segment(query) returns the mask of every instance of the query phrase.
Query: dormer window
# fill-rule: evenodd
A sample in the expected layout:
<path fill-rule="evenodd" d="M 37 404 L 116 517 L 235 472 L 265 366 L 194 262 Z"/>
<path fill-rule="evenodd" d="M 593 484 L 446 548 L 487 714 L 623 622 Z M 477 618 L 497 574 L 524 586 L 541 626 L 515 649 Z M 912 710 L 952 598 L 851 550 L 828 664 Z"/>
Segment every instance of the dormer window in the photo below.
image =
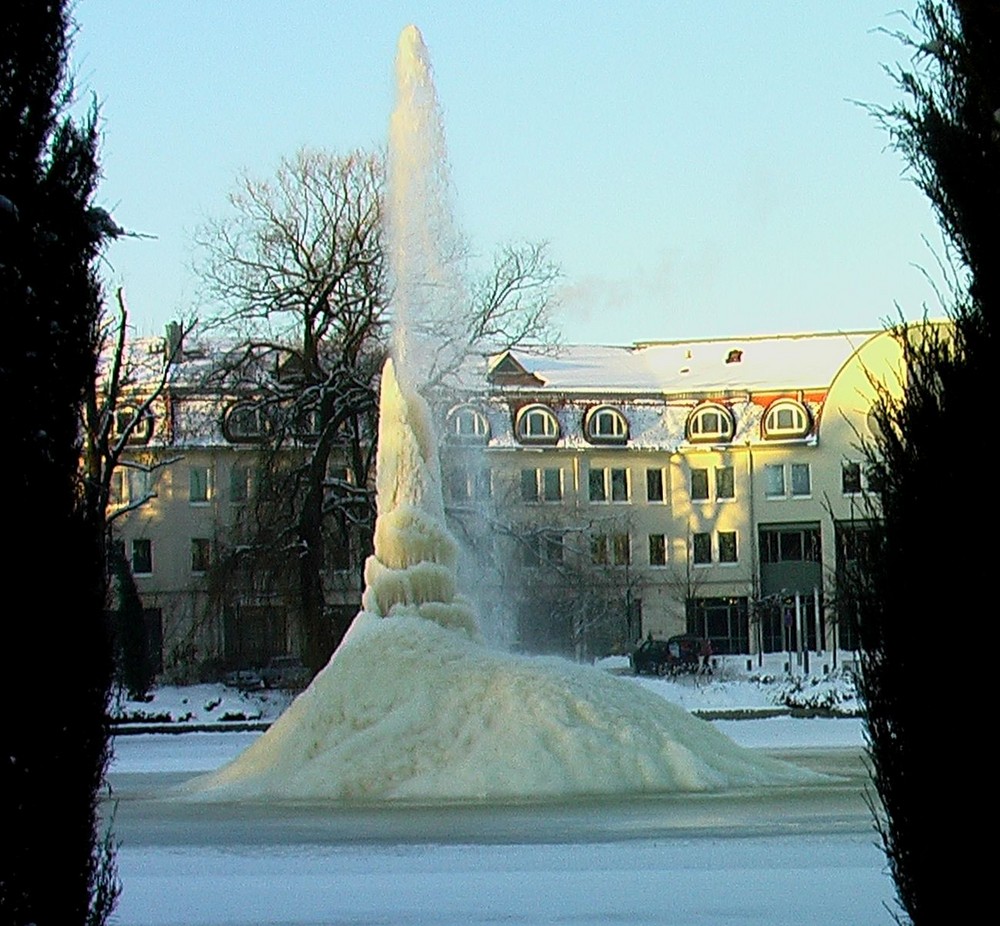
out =
<path fill-rule="evenodd" d="M 588 411 L 584 419 L 584 430 L 587 438 L 591 443 L 612 444 L 623 444 L 627 442 L 629 435 L 628 423 L 624 415 L 619 409 L 609 406 L 598 406 Z"/>
<path fill-rule="evenodd" d="M 706 403 L 697 407 L 690 415 L 687 426 L 687 438 L 691 443 L 702 442 L 731 442 L 734 432 L 734 424 L 731 412 L 721 405 L 714 403 Z"/>
<path fill-rule="evenodd" d="M 812 425 L 811 417 L 808 410 L 799 402 L 791 399 L 778 399 L 769 406 L 765 413 L 762 425 L 764 439 L 790 439 L 803 438 L 810 433 Z"/>
<path fill-rule="evenodd" d="M 449 439 L 462 442 L 477 443 L 485 443 L 490 437 L 490 428 L 487 418 L 481 411 L 469 405 L 461 405 L 453 408 L 448 412 L 447 421 L 447 432 Z"/>
<path fill-rule="evenodd" d="M 516 418 L 515 427 L 518 440 L 524 443 L 538 443 L 555 444 L 559 438 L 560 430 L 558 421 L 552 410 L 543 405 L 536 404 L 524 407 L 518 413 Z"/>
<path fill-rule="evenodd" d="M 232 405 L 226 410 L 223 420 L 223 433 L 227 440 L 233 443 L 259 443 L 266 439 L 270 431 L 270 423 L 265 410 L 262 406 L 246 403 Z"/>
<path fill-rule="evenodd" d="M 153 430 L 153 415 L 147 411 L 141 414 L 137 407 L 129 405 L 123 405 L 115 410 L 112 423 L 112 438 L 118 441 L 127 434 L 127 443 L 131 445 L 138 445 L 147 444 L 151 438 Z"/>

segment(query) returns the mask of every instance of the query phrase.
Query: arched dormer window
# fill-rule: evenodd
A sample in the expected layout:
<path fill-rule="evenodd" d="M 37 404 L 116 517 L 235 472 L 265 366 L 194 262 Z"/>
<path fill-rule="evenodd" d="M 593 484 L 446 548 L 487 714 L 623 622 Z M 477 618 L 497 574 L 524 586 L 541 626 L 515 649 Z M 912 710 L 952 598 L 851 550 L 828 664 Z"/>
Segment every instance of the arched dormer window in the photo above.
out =
<path fill-rule="evenodd" d="M 812 422 L 808 409 L 796 400 L 784 398 L 776 400 L 767 409 L 762 420 L 762 434 L 765 439 L 792 439 L 805 437 L 811 432 Z"/>
<path fill-rule="evenodd" d="M 258 405 L 247 403 L 237 403 L 226 409 L 223 419 L 223 433 L 226 439 L 232 443 L 260 443 L 270 434 L 270 424 L 265 409 Z"/>
<path fill-rule="evenodd" d="M 629 435 L 628 423 L 623 413 L 619 409 L 605 405 L 595 407 L 589 410 L 584 417 L 584 431 L 587 438 L 591 443 L 610 444 L 623 444 L 627 442 Z"/>
<path fill-rule="evenodd" d="M 558 440 L 560 433 L 559 423 L 554 413 L 546 406 L 539 404 L 524 406 L 517 414 L 515 424 L 516 436 L 521 443 L 555 444 Z"/>
<path fill-rule="evenodd" d="M 450 440 L 473 443 L 484 443 L 489 439 L 490 433 L 489 423 L 486 417 L 482 412 L 470 405 L 459 405 L 449 411 L 447 417 L 447 435 Z"/>
<path fill-rule="evenodd" d="M 140 415 L 139 409 L 131 405 L 122 405 L 115 410 L 112 423 L 112 436 L 116 441 L 127 434 L 127 443 L 131 445 L 143 445 L 148 443 L 152 437 L 154 422 L 152 414 L 148 411 Z"/>
<path fill-rule="evenodd" d="M 723 406 L 715 403 L 704 403 L 696 408 L 689 417 L 687 424 L 687 438 L 691 443 L 702 442 L 731 442 L 734 432 L 734 424 L 731 412 Z"/>

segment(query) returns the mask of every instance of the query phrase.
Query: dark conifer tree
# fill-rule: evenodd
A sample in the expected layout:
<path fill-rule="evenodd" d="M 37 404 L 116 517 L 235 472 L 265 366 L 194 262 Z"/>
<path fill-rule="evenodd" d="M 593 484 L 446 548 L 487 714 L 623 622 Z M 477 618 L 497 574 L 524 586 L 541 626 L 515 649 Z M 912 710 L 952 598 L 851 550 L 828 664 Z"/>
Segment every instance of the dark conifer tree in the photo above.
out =
<path fill-rule="evenodd" d="M 109 751 L 106 714 L 113 669 L 104 609 L 103 526 L 86 517 L 80 483 L 81 401 L 95 374 L 98 322 L 102 295 L 94 264 L 107 237 L 116 233 L 107 213 L 91 204 L 98 178 L 96 112 L 78 123 L 68 114 L 72 90 L 66 67 L 72 27 L 66 0 L 8 0 L 0 15 L 0 391 L 4 405 L 0 483 L 7 492 L 5 553 L 0 561 L 6 598 L 3 657 L 5 687 L 23 697 L 22 710 L 4 715 L 0 789 L 4 858 L 0 888 L 0 923 L 45 926 L 106 922 L 116 895 L 113 852 L 98 810 Z"/>
<path fill-rule="evenodd" d="M 890 71 L 904 97 L 898 106 L 874 110 L 935 209 L 946 241 L 945 265 L 952 280 L 945 324 L 900 325 L 895 330 L 906 363 L 902 384 L 885 384 L 873 410 L 876 437 L 868 446 L 873 526 L 860 568 L 848 584 L 860 623 L 862 679 L 877 825 L 897 891 L 901 919 L 920 924 L 963 921 L 983 896 L 978 830 L 995 800 L 980 767 L 981 709 L 989 703 L 983 654 L 993 646 L 991 580 L 996 571 L 995 545 L 988 534 L 996 520 L 988 446 L 995 416 L 992 401 L 997 382 L 1000 262 L 996 243 L 1000 234 L 1000 4 L 994 0 L 921 0 L 907 28 L 897 34 L 912 56 L 908 65 Z M 929 692 L 952 681 L 970 700 L 948 717 L 937 715 Z"/>

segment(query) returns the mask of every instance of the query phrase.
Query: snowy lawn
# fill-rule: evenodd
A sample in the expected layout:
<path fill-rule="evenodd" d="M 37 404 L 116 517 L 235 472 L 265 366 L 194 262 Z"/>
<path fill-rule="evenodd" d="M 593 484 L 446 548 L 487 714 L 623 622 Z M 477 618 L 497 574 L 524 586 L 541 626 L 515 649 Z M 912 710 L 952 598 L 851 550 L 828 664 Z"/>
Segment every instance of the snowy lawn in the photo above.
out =
<path fill-rule="evenodd" d="M 832 714 L 856 715 L 859 709 L 854 682 L 849 672 L 833 672 L 796 678 L 765 671 L 739 672 L 722 664 L 712 676 L 684 676 L 674 679 L 645 676 L 634 677 L 627 673 L 627 659 L 612 657 L 597 664 L 610 672 L 623 675 L 650 691 L 695 713 L 758 712 L 795 708 L 820 708 Z M 149 702 L 123 700 L 115 706 L 113 717 L 119 724 L 220 725 L 259 721 L 265 724 L 276 719 L 293 699 L 294 693 L 276 690 L 242 692 L 221 684 L 203 684 L 183 687 L 164 686 L 153 689 Z"/>

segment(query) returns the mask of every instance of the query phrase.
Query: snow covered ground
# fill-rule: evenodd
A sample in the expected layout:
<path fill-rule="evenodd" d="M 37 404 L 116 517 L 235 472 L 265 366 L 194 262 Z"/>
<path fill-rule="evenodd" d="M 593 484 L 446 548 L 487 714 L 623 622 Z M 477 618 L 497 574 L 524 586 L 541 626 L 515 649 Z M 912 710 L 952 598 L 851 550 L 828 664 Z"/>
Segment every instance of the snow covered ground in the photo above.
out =
<path fill-rule="evenodd" d="M 892 887 L 863 802 L 862 728 L 857 717 L 776 717 L 711 722 L 742 745 L 841 776 L 828 787 L 656 798 L 496 806 L 242 805 L 193 806 L 167 797 L 170 787 L 195 773 L 216 768 L 254 741 L 256 731 L 118 736 L 110 783 L 119 802 L 116 821 L 123 892 L 115 920 L 122 926 L 213 926 L 217 924 L 488 924 L 725 923 L 729 926 L 757 924 L 891 924 Z M 177 731 L 198 723 L 224 730 L 237 720 L 219 721 L 227 713 L 273 719 L 288 699 L 267 692 L 245 696 L 219 685 L 159 690 L 144 710 L 187 720 L 167 727 Z M 820 689 L 818 685 L 731 678 L 633 681 L 691 709 L 718 711 L 773 708 L 792 690 Z M 828 686 L 849 703 L 853 694 L 848 683 L 834 679 Z"/>
<path fill-rule="evenodd" d="M 804 710 L 815 708 L 834 714 L 857 715 L 859 708 L 853 678 L 850 672 L 838 670 L 791 677 L 781 671 L 780 661 L 784 656 L 780 654 L 761 667 L 750 670 L 720 660 L 713 676 L 682 676 L 675 679 L 628 675 L 626 657 L 610 657 L 597 664 L 608 671 L 626 675 L 637 684 L 690 711 L 712 716 L 721 713 L 758 713 L 794 708 Z M 149 702 L 123 701 L 115 707 L 116 718 L 125 726 L 192 725 L 222 728 L 256 722 L 266 723 L 277 718 L 295 696 L 290 692 L 274 690 L 242 692 L 219 683 L 180 687 L 163 686 L 153 689 Z"/>

